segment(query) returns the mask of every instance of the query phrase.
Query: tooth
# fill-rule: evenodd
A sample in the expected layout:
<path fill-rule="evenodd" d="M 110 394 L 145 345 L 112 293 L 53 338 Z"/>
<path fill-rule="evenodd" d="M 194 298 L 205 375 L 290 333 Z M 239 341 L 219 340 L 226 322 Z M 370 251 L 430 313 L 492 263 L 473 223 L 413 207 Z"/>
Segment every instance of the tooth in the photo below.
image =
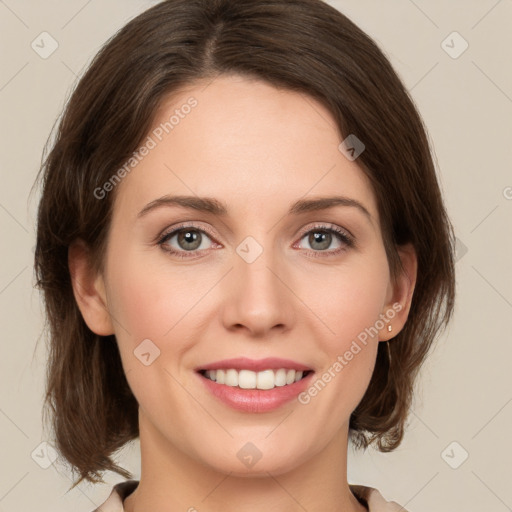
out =
<path fill-rule="evenodd" d="M 292 369 L 286 369 L 283 368 L 275 370 L 268 369 L 259 372 L 243 369 L 244 370 L 228 369 L 207 370 L 203 373 L 205 377 L 215 382 L 233 387 L 239 387 L 243 389 L 253 389 L 270 390 L 277 386 L 280 387 L 292 384 L 302 379 L 305 372 Z"/>
<path fill-rule="evenodd" d="M 234 369 L 228 369 L 226 372 L 224 384 L 230 386 L 234 387 L 238 386 L 238 372 Z"/>
<path fill-rule="evenodd" d="M 274 388 L 274 374 L 273 370 L 267 370 L 258 372 L 257 377 L 257 389 L 261 389 L 263 390 L 270 389 Z"/>
<path fill-rule="evenodd" d="M 245 370 L 241 370 L 238 374 L 238 387 L 245 389 L 255 389 L 256 387 L 257 377 L 255 371 Z"/>
<path fill-rule="evenodd" d="M 278 369 L 275 373 L 275 381 L 274 379 L 275 386 L 282 386 L 286 385 L 286 377 L 287 373 L 286 369 Z"/>

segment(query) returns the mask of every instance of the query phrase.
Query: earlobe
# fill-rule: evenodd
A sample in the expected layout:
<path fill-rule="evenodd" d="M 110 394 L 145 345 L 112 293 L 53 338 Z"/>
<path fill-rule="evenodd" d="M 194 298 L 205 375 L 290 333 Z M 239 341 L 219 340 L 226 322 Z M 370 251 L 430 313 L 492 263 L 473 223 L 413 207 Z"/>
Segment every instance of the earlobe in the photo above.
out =
<path fill-rule="evenodd" d="M 409 243 L 398 247 L 397 248 L 403 267 L 403 272 L 397 277 L 396 282 L 390 282 L 388 289 L 388 299 L 383 312 L 389 319 L 389 321 L 379 334 L 379 341 L 386 341 L 396 336 L 403 328 L 407 320 L 410 309 L 415 286 L 417 278 L 417 255 L 414 246 Z"/>
<path fill-rule="evenodd" d="M 114 331 L 110 313 L 107 306 L 105 287 L 103 277 L 94 271 L 91 264 L 90 252 L 86 244 L 82 240 L 78 239 L 71 244 L 68 250 L 68 263 L 74 296 L 85 322 L 92 331 L 98 335 L 107 336 L 115 333 Z"/>

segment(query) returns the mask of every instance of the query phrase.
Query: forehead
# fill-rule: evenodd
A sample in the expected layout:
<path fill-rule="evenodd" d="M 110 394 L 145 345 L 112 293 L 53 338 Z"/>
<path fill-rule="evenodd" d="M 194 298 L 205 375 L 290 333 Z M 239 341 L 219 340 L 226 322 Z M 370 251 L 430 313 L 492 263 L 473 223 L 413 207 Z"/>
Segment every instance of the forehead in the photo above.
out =
<path fill-rule="evenodd" d="M 356 162 L 349 160 L 337 149 L 342 140 L 333 117 L 323 105 L 305 94 L 277 88 L 265 82 L 235 75 L 219 77 L 212 81 L 190 85 L 163 101 L 144 142 L 149 149 L 122 181 L 117 190 L 116 209 L 123 209 L 126 216 L 135 214 L 149 202 L 166 194 L 194 195 L 218 198 L 237 214 L 262 215 L 261 207 L 270 214 L 287 207 L 302 196 L 344 195 L 362 202 L 374 218 L 378 219 L 375 198 L 369 180 Z"/>

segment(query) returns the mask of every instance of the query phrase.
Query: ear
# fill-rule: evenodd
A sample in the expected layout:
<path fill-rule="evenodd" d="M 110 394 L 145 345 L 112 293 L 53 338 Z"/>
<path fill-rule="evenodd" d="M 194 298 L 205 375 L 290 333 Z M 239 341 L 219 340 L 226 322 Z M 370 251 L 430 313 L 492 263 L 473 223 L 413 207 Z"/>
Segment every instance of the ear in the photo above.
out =
<path fill-rule="evenodd" d="M 379 341 L 386 341 L 396 336 L 403 328 L 407 320 L 411 305 L 412 299 L 417 277 L 417 255 L 413 245 L 409 243 L 397 247 L 404 271 L 397 277 L 396 282 L 389 281 L 386 304 L 382 312 L 381 318 L 385 319 L 385 326 L 379 332 Z M 392 330 L 388 331 L 388 326 L 391 326 Z"/>
<path fill-rule="evenodd" d="M 86 244 L 82 240 L 78 239 L 70 245 L 68 252 L 68 263 L 74 295 L 84 320 L 93 333 L 104 336 L 115 334 L 107 304 L 104 281 L 102 276 L 93 271 L 91 264 L 90 252 Z"/>

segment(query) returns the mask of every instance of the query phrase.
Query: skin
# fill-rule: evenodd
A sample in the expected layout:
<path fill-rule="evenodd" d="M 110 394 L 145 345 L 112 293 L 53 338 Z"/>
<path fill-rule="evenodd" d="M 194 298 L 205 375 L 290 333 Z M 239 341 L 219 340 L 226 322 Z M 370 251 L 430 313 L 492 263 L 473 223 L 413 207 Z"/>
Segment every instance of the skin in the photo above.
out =
<path fill-rule="evenodd" d="M 381 234 L 376 198 L 364 172 L 337 149 L 341 140 L 330 112 L 310 97 L 247 78 L 223 75 L 209 84 L 192 84 L 164 102 L 153 125 L 157 127 L 193 95 L 199 103 L 118 185 L 103 274 L 92 272 L 87 248 L 79 239 L 69 250 L 69 262 L 76 298 L 87 325 L 99 335 L 116 335 L 126 377 L 139 405 L 141 476 L 139 486 L 124 502 L 126 512 L 183 510 L 216 511 L 364 511 L 347 484 L 347 451 L 349 418 L 368 386 L 375 365 L 378 343 L 396 336 L 406 322 L 416 278 L 416 255 L 409 245 L 399 249 L 406 272 L 394 283 L 391 279 Z M 306 406 L 294 400 L 269 413 L 236 412 L 207 392 L 193 369 L 220 359 L 244 356 L 255 359 L 275 357 L 290 358 L 313 368 L 320 377 L 363 331 L 398 303 L 403 307 L 390 322 L 393 332 L 384 327 Z M 193 222 L 199 228 L 209 229 L 194 257 L 181 259 L 166 252 L 153 240 L 180 222 Z M 166 194 L 208 196 L 227 204 L 226 217 L 173 205 L 157 208 L 138 218 L 138 213 L 152 201 Z M 294 201 L 338 194 L 358 200 L 371 213 L 371 221 L 355 207 L 342 206 L 290 215 L 286 211 Z M 354 248 L 334 236 L 324 252 L 307 236 L 317 223 L 345 228 L 357 239 Z M 133 353 L 143 339 L 149 339 L 160 349 L 160 355 L 147 367 Z M 250 264 L 238 255 L 236 248 L 248 236 L 252 236 L 264 251 Z M 236 454 L 249 441 L 261 452 L 261 459 L 248 469 Z M 185 252 L 176 235 L 166 246 Z M 346 250 L 328 255 L 342 246 Z"/>

